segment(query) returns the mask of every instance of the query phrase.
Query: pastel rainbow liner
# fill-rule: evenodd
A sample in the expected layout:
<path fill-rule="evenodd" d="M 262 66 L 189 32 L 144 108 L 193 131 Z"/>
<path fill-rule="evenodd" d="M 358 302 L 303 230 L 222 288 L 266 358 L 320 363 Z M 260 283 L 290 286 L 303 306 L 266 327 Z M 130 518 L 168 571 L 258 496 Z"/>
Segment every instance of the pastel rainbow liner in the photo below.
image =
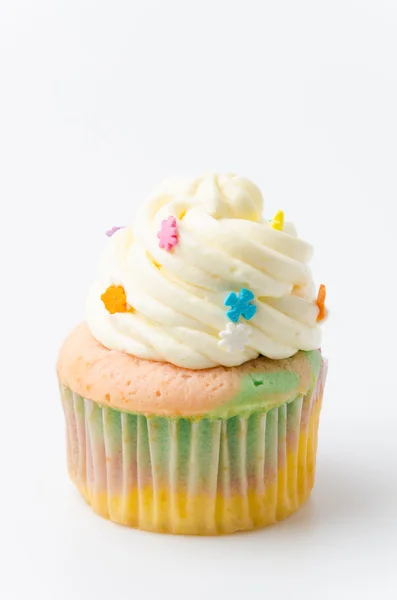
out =
<path fill-rule="evenodd" d="M 217 535 L 272 525 L 295 512 L 307 499 L 314 484 L 319 417 L 328 363 L 323 358 L 320 370 L 308 392 L 278 406 L 251 410 L 228 417 L 209 416 L 187 418 L 181 417 L 146 416 L 111 408 L 85 398 L 60 383 L 62 401 L 66 419 L 68 468 L 71 479 L 95 512 L 118 523 L 150 531 L 185 534 Z"/>

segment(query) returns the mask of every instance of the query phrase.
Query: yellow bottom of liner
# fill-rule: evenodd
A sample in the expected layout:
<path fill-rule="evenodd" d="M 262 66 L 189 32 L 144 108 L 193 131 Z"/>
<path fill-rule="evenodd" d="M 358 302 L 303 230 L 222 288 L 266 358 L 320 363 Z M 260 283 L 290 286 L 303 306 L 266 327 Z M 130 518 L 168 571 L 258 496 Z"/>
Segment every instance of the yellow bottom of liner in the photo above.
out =
<path fill-rule="evenodd" d="M 94 493 L 75 481 L 80 492 L 96 513 L 120 524 L 148 531 L 178 534 L 215 535 L 231 533 L 240 530 L 250 530 L 265 527 L 284 519 L 299 509 L 309 496 L 314 483 L 319 415 L 321 407 L 321 397 L 318 397 L 313 406 L 308 427 L 300 433 L 297 452 L 287 454 L 285 466 L 278 469 L 272 484 L 267 482 L 262 491 L 247 489 L 245 494 L 232 494 L 225 496 L 218 492 L 215 497 L 204 494 L 189 495 L 184 492 L 172 492 L 168 489 L 157 489 L 155 492 L 151 486 L 138 487 L 126 494 L 110 495 L 105 491 Z"/>

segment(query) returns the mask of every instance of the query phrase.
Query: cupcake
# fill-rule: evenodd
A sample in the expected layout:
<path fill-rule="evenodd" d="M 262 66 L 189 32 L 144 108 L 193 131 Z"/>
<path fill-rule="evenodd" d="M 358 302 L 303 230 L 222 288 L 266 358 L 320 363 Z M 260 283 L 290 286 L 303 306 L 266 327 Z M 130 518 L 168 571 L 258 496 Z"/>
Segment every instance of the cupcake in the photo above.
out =
<path fill-rule="evenodd" d="M 93 510 L 112 521 L 144 530 L 182 534 L 214 535 L 257 528 L 276 523 L 297 510 L 307 500 L 314 483 L 318 426 L 327 366 L 320 350 L 320 323 L 326 315 L 324 285 L 316 292 L 308 265 L 313 248 L 299 238 L 280 210 L 271 221 L 264 218 L 262 193 L 251 181 L 234 175 L 210 175 L 193 180 L 168 179 L 158 187 L 143 205 L 131 226 L 111 228 L 95 281 L 88 294 L 85 320 L 68 336 L 60 351 L 57 368 L 66 423 L 68 467 L 70 477 Z"/>

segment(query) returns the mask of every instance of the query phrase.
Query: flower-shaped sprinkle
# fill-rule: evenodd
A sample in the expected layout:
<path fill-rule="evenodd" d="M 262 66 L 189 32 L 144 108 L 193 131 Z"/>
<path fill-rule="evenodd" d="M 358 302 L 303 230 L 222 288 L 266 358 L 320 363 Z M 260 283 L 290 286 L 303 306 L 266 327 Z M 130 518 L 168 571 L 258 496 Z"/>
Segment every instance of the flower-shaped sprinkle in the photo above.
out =
<path fill-rule="evenodd" d="M 105 292 L 101 295 L 101 299 L 110 314 L 130 312 L 131 313 L 133 312 L 133 308 L 127 303 L 126 298 L 125 289 L 121 286 L 113 286 L 108 287 Z"/>
<path fill-rule="evenodd" d="M 317 321 L 322 321 L 326 316 L 327 312 L 325 306 L 326 293 L 326 289 L 325 285 L 321 284 L 319 288 L 318 294 L 317 298 L 316 303 L 318 307 L 319 311 L 317 318 Z"/>
<path fill-rule="evenodd" d="M 160 248 L 164 248 L 168 253 L 178 242 L 178 230 L 176 220 L 176 218 L 172 216 L 169 216 L 168 219 L 162 221 L 160 230 L 157 235 L 159 239 L 159 244 Z"/>
<path fill-rule="evenodd" d="M 271 225 L 274 229 L 282 231 L 283 230 L 284 222 L 284 212 L 280 210 L 276 212 L 276 214 L 272 221 L 271 220 L 272 225 Z"/>
<path fill-rule="evenodd" d="M 229 352 L 237 352 L 242 353 L 245 347 L 249 342 L 249 337 L 252 331 L 251 327 L 241 323 L 240 324 L 228 323 L 225 329 L 218 334 L 221 339 L 218 343 L 221 347 L 225 348 Z"/>
<path fill-rule="evenodd" d="M 112 228 L 106 231 L 106 236 L 108 237 L 112 237 L 114 233 L 115 233 L 119 230 L 125 228 L 125 226 L 113 226 Z"/>
<path fill-rule="evenodd" d="M 255 315 L 257 308 L 254 304 L 250 304 L 254 298 L 254 294 L 249 290 L 245 288 L 242 288 L 237 296 L 236 292 L 231 292 L 224 301 L 224 305 L 232 308 L 226 312 L 229 319 L 236 324 L 241 316 L 247 320 L 250 320 Z"/>

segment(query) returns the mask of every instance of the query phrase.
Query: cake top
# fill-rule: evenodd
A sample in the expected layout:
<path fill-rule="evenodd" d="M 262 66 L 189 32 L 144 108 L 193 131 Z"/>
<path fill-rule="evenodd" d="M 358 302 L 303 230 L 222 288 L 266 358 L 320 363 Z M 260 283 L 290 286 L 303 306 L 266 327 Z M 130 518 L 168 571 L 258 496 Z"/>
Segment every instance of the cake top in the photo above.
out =
<path fill-rule="evenodd" d="M 59 379 L 62 385 L 85 398 L 117 410 L 150 416 L 228 418 L 236 415 L 246 416 L 259 410 L 265 412 L 308 393 L 318 380 L 323 361 L 320 351 L 298 352 L 291 358 L 275 361 L 260 357 L 237 367 L 227 368 L 219 366 L 209 370 L 195 370 L 181 369 L 169 363 L 160 363 L 135 357 L 122 352 L 107 349 L 93 337 L 86 324 L 82 323 L 68 336 L 60 350 L 57 368 Z"/>
<path fill-rule="evenodd" d="M 321 285 L 317 295 L 308 264 L 312 255 L 312 246 L 298 238 L 294 225 L 284 221 L 284 214 L 280 210 L 270 222 L 263 217 L 263 197 L 257 186 L 247 179 L 232 175 L 211 175 L 193 179 L 167 179 L 157 188 L 140 209 L 132 226 L 112 228 L 107 234 L 110 238 L 100 262 L 97 278 L 89 293 L 87 304 L 87 322 L 93 336 L 107 348 L 124 352 L 140 358 L 170 363 L 189 369 L 204 369 L 217 366 L 234 367 L 261 355 L 273 359 L 290 358 L 300 350 L 314 350 L 320 346 L 321 336 L 319 322 L 325 318 L 325 287 Z"/>

